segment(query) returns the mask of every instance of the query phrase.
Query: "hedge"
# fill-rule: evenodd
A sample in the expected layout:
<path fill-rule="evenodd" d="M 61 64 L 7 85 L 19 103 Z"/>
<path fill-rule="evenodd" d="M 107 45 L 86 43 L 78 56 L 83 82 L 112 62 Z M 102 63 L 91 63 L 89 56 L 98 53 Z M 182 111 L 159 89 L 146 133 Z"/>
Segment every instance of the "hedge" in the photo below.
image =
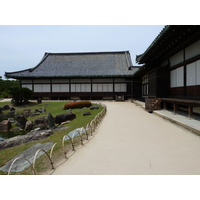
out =
<path fill-rule="evenodd" d="M 70 102 L 64 105 L 64 110 L 71 109 L 80 108 L 89 107 L 93 104 L 89 101 L 77 101 L 75 102 Z"/>

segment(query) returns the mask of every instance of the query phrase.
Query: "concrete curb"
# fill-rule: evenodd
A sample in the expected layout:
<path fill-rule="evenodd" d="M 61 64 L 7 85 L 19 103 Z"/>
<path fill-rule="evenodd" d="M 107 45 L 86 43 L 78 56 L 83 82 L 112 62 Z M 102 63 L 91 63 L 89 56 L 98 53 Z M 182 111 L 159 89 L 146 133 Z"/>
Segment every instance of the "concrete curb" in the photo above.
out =
<path fill-rule="evenodd" d="M 186 124 L 179 121 L 178 121 L 166 116 L 166 115 L 163 114 L 158 112 L 159 111 L 154 111 L 153 113 L 160 117 L 162 117 L 162 118 L 178 125 L 186 129 L 195 134 L 200 136 L 200 130 L 190 126 Z"/>
<path fill-rule="evenodd" d="M 192 125 L 187 125 L 186 123 L 182 122 L 167 116 L 164 114 L 158 111 L 153 111 L 153 114 L 155 114 L 160 117 L 162 117 L 162 118 L 171 122 L 184 128 L 197 135 L 200 136 L 200 130 L 196 128 L 191 126 Z M 144 109 L 145 111 L 145 103 L 137 101 L 132 101 L 135 105 L 140 107 Z"/>

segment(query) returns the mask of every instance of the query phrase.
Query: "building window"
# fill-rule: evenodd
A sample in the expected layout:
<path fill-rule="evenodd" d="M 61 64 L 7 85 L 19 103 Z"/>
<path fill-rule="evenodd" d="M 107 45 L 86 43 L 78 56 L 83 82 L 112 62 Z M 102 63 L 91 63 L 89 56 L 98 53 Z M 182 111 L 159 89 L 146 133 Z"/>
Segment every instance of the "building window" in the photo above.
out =
<path fill-rule="evenodd" d="M 189 86 L 196 85 L 196 68 L 195 61 L 194 63 L 188 64 L 186 67 L 186 73 L 187 73 L 186 78 L 187 82 L 186 80 L 186 85 Z"/>
<path fill-rule="evenodd" d="M 148 96 L 148 75 L 146 75 L 142 77 L 142 95 L 144 96 Z"/>
<path fill-rule="evenodd" d="M 91 92 L 91 84 L 71 84 L 71 92 Z"/>
<path fill-rule="evenodd" d="M 117 83 L 119 84 L 115 84 L 115 92 L 126 92 L 127 91 L 126 88 L 126 84 L 124 83 Z"/>
<path fill-rule="evenodd" d="M 176 69 L 171 71 L 170 74 L 170 84 L 171 88 L 176 87 L 183 87 L 184 85 L 184 70 L 183 66 L 181 67 L 180 67 Z"/>
<path fill-rule="evenodd" d="M 50 84 L 37 84 L 35 85 L 34 86 L 34 92 L 50 92 Z"/>
<path fill-rule="evenodd" d="M 52 92 L 69 92 L 69 84 L 52 84 Z"/>
<path fill-rule="evenodd" d="M 200 60 L 199 59 L 198 61 L 191 63 L 186 66 L 186 85 L 189 86 L 196 85 L 200 85 Z"/>
<path fill-rule="evenodd" d="M 113 92 L 113 84 L 92 84 L 92 91 L 95 92 Z"/>

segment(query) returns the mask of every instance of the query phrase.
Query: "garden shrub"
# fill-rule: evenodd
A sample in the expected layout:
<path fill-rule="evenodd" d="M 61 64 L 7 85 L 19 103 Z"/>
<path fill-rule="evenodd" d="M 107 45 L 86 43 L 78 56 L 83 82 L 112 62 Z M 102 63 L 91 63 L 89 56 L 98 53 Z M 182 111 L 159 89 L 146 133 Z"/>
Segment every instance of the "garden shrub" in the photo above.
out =
<path fill-rule="evenodd" d="M 89 101 L 77 101 L 75 102 L 70 102 L 64 105 L 64 110 L 71 109 L 80 108 L 89 107 L 93 104 Z"/>
<path fill-rule="evenodd" d="M 33 91 L 27 88 L 18 88 L 20 89 L 13 90 L 11 91 L 12 97 L 12 103 L 14 106 L 18 106 L 23 105 L 28 103 L 28 100 L 30 100 L 33 93 Z"/>

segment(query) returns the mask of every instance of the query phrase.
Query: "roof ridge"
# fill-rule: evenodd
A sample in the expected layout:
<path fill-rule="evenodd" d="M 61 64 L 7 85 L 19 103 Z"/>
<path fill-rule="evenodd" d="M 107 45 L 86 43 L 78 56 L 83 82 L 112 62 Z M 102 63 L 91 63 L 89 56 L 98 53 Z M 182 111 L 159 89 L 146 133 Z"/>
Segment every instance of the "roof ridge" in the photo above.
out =
<path fill-rule="evenodd" d="M 72 52 L 68 53 L 64 52 L 59 52 L 61 53 L 57 52 L 58 53 L 45 52 L 45 56 L 46 54 L 51 55 L 70 55 L 85 54 L 108 54 L 117 53 L 121 53 L 130 52 L 126 50 L 127 51 L 107 51 L 103 52 L 105 51 L 95 52 Z"/>

